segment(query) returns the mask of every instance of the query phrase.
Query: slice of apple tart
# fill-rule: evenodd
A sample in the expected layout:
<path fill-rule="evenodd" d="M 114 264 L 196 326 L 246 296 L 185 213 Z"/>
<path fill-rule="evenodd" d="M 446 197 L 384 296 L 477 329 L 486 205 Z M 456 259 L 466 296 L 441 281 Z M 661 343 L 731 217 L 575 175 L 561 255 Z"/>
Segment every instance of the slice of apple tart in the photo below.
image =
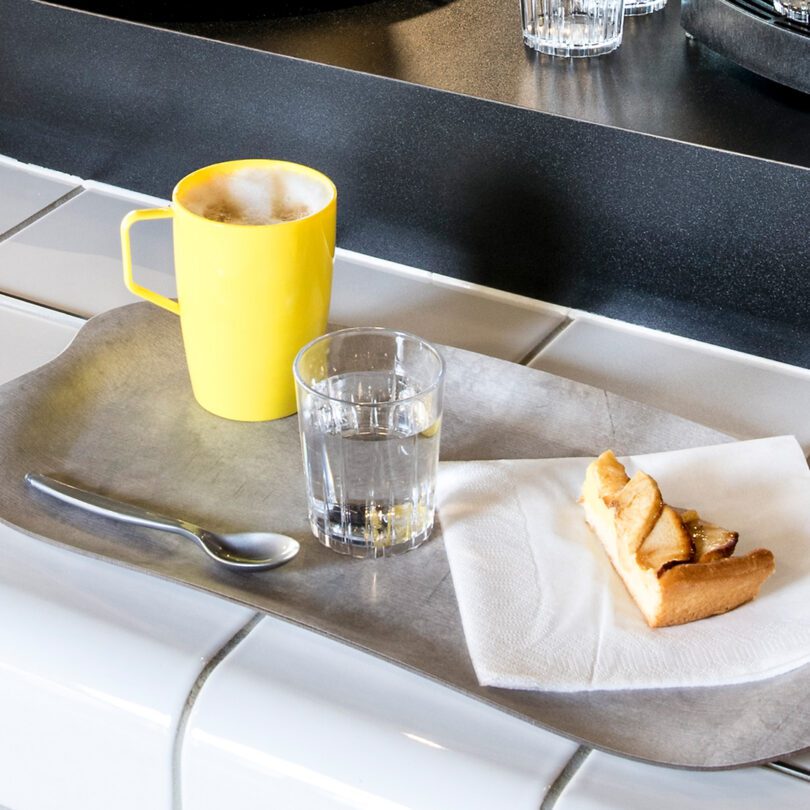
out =
<path fill-rule="evenodd" d="M 588 466 L 580 498 L 587 522 L 599 538 L 615 569 L 651 627 L 681 624 L 732 610 L 755 597 L 765 579 L 773 573 L 775 566 L 772 552 L 758 548 L 745 556 L 733 557 L 738 534 L 705 521 L 693 510 L 680 510 L 665 504 L 655 479 L 640 471 L 631 478 L 609 449 Z"/>

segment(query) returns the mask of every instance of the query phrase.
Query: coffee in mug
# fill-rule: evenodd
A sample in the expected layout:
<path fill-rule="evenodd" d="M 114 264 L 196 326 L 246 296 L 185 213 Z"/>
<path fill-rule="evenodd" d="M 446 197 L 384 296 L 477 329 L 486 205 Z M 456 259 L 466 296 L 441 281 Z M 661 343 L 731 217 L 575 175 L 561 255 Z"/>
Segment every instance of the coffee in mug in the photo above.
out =
<path fill-rule="evenodd" d="M 215 175 L 207 184 L 191 187 L 180 202 L 191 211 L 213 221 L 245 225 L 270 225 L 301 219 L 323 208 L 329 200 L 329 190 L 321 183 L 305 175 L 295 174 L 278 167 L 270 168 L 256 168 L 246 167 L 229 174 Z"/>

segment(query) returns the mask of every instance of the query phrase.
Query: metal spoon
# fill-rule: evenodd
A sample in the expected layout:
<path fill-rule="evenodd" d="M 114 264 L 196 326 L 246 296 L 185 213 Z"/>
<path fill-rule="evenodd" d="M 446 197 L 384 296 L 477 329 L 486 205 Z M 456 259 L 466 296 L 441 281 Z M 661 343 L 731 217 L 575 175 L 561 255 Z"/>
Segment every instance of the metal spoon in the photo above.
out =
<path fill-rule="evenodd" d="M 37 473 L 28 473 L 24 478 L 30 486 L 57 499 L 92 513 L 122 522 L 175 533 L 193 539 L 211 558 L 231 568 L 257 570 L 273 568 L 284 564 L 296 556 L 300 548 L 299 543 L 292 538 L 276 533 L 260 532 L 217 534 L 181 519 L 176 519 L 151 512 L 131 504 L 90 492 Z"/>

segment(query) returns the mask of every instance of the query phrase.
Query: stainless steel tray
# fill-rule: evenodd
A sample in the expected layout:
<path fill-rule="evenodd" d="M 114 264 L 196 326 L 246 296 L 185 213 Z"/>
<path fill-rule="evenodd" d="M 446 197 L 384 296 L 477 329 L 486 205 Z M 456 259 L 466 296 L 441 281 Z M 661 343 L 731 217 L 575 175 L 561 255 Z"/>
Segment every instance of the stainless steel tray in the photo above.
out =
<path fill-rule="evenodd" d="M 800 710 L 810 689 L 810 666 L 777 678 L 735 687 L 566 694 L 512 691 L 478 686 L 468 657 L 440 531 L 418 551 L 388 560 L 355 562 L 317 545 L 307 526 L 296 417 L 256 424 L 228 422 L 204 412 L 192 398 L 183 359 L 178 322 L 173 316 L 143 302 L 93 318 L 59 359 L 0 388 L 0 511 L 2 520 L 33 536 L 106 560 L 205 590 L 296 623 L 365 650 L 538 725 L 600 749 L 651 762 L 693 768 L 725 768 L 774 759 L 810 745 L 810 712 Z M 441 457 L 455 459 L 592 455 L 609 446 L 622 455 L 725 442 L 728 437 L 682 419 L 575 382 L 461 350 L 445 348 L 448 372 Z M 284 569 L 243 575 L 214 566 L 187 541 L 162 534 L 131 529 L 57 506 L 25 489 L 22 476 L 31 470 L 58 475 L 103 492 L 186 517 L 211 528 L 236 531 L 267 527 L 294 536 L 304 544 L 300 556 Z"/>

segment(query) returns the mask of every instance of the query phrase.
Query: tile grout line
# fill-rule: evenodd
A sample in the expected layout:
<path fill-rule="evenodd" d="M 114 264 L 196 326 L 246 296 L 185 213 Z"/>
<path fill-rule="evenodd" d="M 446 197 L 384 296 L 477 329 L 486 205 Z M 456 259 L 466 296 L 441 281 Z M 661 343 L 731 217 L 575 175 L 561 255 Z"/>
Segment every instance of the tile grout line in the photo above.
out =
<path fill-rule="evenodd" d="M 516 362 L 520 365 L 528 365 L 534 358 L 557 338 L 561 334 L 569 328 L 575 321 L 570 318 L 566 317 L 556 327 L 547 334 L 524 355 L 521 359 Z"/>
<path fill-rule="evenodd" d="M 75 318 L 85 322 L 88 321 L 90 316 L 80 314 L 75 311 L 61 308 L 51 304 L 46 304 L 39 301 L 9 292 L 0 287 L 0 299 L 5 298 L 31 305 L 46 311 L 51 311 Z M 0 242 L 4 241 L 1 235 L 0 237 Z M 5 810 L 1 805 L 0 810 Z"/>
<path fill-rule="evenodd" d="M 790 764 L 781 760 L 777 760 L 769 763 L 765 763 L 762 767 L 793 778 L 810 783 L 810 770 L 806 769 L 802 767 Z"/>
<path fill-rule="evenodd" d="M 578 771 L 593 750 L 583 745 L 580 745 L 554 781 L 549 787 L 539 807 L 539 810 L 551 810 L 557 803 L 565 789 L 573 777 Z"/>
<path fill-rule="evenodd" d="M 0 242 L 6 241 L 30 225 L 39 220 L 80 194 L 85 190 L 82 186 L 71 189 L 48 205 L 33 214 L 21 222 L 0 234 Z"/>
<path fill-rule="evenodd" d="M 172 810 L 182 810 L 181 758 L 190 716 L 200 692 L 210 676 L 216 668 L 249 634 L 265 615 L 258 612 L 252 616 L 248 622 L 229 638 L 205 664 L 197 676 L 189 691 L 180 714 L 173 739 L 171 757 L 171 788 L 172 792 L 171 803 Z"/>

